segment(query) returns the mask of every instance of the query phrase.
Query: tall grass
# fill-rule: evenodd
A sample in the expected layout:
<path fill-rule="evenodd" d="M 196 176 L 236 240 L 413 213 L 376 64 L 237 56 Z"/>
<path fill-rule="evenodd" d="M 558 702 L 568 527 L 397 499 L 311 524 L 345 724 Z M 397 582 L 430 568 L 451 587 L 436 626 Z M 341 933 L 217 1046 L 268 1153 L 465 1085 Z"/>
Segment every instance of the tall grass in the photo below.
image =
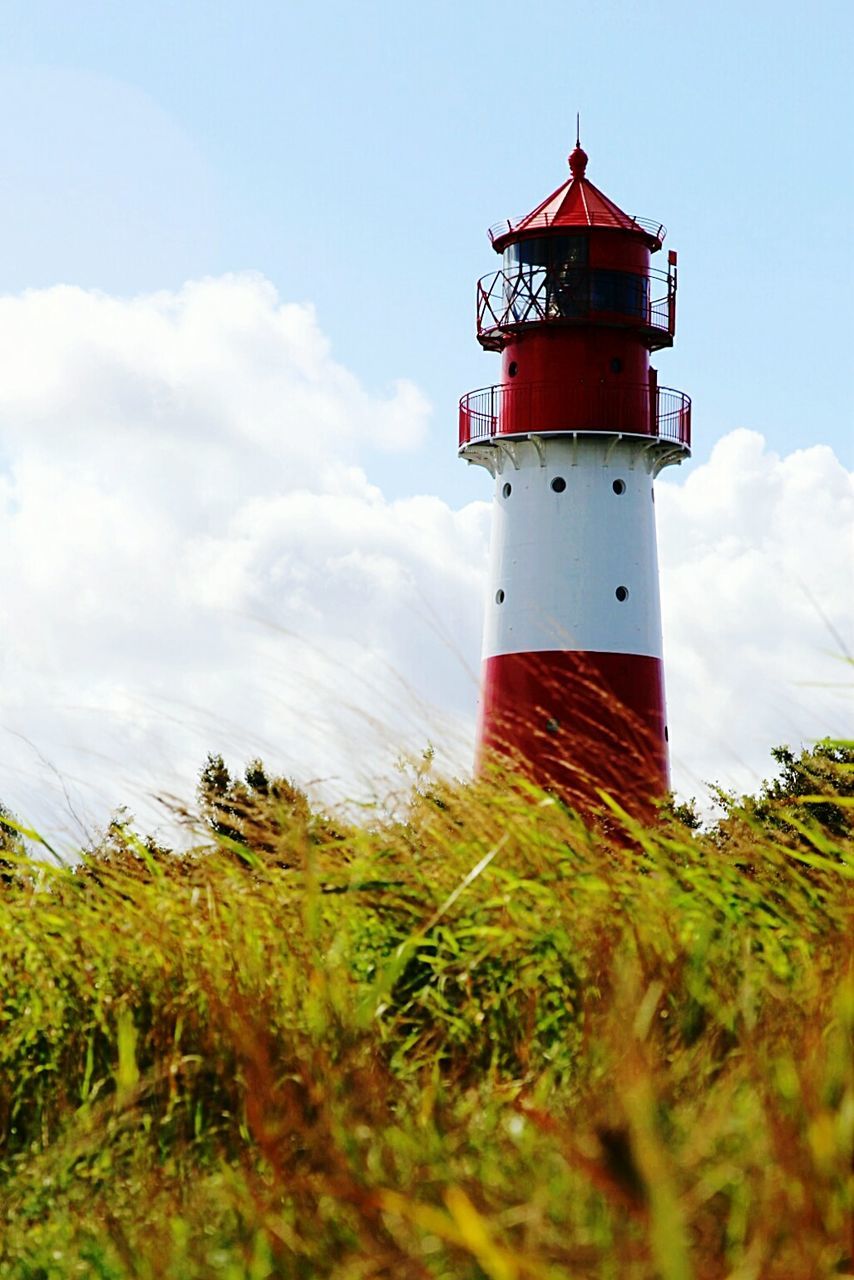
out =
<path fill-rule="evenodd" d="M 698 833 L 670 815 L 643 829 L 612 805 L 607 821 L 588 825 L 518 777 L 461 787 L 421 780 L 405 820 L 350 826 L 313 813 L 298 791 L 251 768 L 245 785 L 206 770 L 204 800 L 212 834 L 192 855 L 174 856 L 119 826 L 74 868 L 54 868 L 7 851 L 0 903 L 0 1174 L 0 1275 L 35 1278 L 380 1277 L 796 1280 L 849 1274 L 854 1129 L 851 752 L 842 747 L 751 802 L 734 802 L 714 829 Z"/>

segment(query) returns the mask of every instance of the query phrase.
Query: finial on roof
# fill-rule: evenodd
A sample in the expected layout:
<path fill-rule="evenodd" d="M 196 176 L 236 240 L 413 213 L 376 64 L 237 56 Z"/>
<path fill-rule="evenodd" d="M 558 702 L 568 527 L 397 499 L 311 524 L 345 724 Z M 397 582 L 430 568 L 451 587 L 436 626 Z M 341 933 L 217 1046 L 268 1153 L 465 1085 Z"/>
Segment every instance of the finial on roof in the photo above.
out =
<path fill-rule="evenodd" d="M 575 148 L 568 158 L 569 166 L 574 179 L 577 179 L 584 176 L 588 160 L 588 156 L 581 147 L 580 142 L 580 113 L 577 113 L 576 122 L 576 143 Z"/>

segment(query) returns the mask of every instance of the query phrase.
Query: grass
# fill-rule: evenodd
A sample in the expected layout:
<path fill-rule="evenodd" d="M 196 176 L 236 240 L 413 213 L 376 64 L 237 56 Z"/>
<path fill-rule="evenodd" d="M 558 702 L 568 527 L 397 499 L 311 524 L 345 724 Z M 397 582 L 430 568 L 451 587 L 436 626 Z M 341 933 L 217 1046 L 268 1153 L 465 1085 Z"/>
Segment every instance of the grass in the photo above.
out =
<path fill-rule="evenodd" d="M 119 824 L 73 868 L 27 861 L 8 832 L 0 906 L 0 1275 L 35 1280 L 155 1278 L 426 1277 L 488 1280 L 807 1280 L 851 1274 L 854 980 L 851 944 L 853 751 L 829 744 L 810 754 L 777 756 L 783 775 L 750 801 L 725 797 L 722 821 L 700 832 L 670 813 L 645 830 L 617 811 L 591 826 L 516 777 L 464 788 L 420 780 L 405 820 L 353 827 L 313 813 L 297 789 L 251 765 L 243 783 L 209 760 L 201 787 L 211 837 L 190 855 L 174 856 Z"/>

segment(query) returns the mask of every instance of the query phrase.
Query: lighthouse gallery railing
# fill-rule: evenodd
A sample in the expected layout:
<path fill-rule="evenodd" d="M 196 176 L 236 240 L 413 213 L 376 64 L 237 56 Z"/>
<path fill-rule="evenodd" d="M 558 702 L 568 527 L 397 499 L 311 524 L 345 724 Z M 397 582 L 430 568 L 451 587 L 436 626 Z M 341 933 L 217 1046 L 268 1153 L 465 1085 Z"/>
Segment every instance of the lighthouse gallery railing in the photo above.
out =
<path fill-rule="evenodd" d="M 500 270 L 483 277 L 477 284 L 477 328 L 479 338 L 488 346 L 501 345 L 502 331 L 533 323 L 585 321 L 596 318 L 622 326 L 639 324 L 662 336 L 665 345 L 674 336 L 676 281 L 674 274 L 652 269 L 645 273 L 634 273 L 601 268 L 567 266 L 559 269 L 527 266 L 521 266 L 513 270 Z"/>
<path fill-rule="evenodd" d="M 588 224 L 593 227 L 616 227 L 622 230 L 636 230 L 644 233 L 661 244 L 666 236 L 666 227 L 661 222 L 643 217 L 633 216 L 628 220 L 631 225 L 627 227 L 625 220 L 604 210 L 587 212 Z M 555 224 L 554 216 L 547 213 L 542 213 L 533 217 L 529 215 L 512 219 L 505 219 L 491 226 L 488 233 L 492 244 L 517 230 L 523 222 L 526 233 L 541 228 L 548 228 Z"/>
<path fill-rule="evenodd" d="M 459 410 L 459 446 L 488 441 L 496 436 L 559 431 L 585 431 L 648 435 L 691 447 L 691 399 L 681 391 L 664 387 L 578 382 L 559 406 L 555 402 L 553 388 L 547 384 L 501 384 L 472 391 L 461 398 Z"/>

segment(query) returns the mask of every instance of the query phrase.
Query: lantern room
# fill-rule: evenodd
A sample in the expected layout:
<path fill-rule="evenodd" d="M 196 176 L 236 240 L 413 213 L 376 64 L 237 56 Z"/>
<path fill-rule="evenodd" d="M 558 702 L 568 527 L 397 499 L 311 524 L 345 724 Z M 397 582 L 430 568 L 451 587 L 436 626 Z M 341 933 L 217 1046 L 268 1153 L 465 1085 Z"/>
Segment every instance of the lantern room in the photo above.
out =
<path fill-rule="evenodd" d="M 491 244 L 502 260 L 500 269 L 484 276 L 477 284 L 477 336 L 484 349 L 501 353 L 502 383 L 467 394 L 460 403 L 460 449 L 498 437 L 547 432 L 601 431 L 644 435 L 671 441 L 687 453 L 690 441 L 690 400 L 680 392 L 658 386 L 657 372 L 649 364 L 650 353 L 673 345 L 676 320 L 677 257 L 670 251 L 665 270 L 651 267 L 651 257 L 661 250 L 666 231 L 662 224 L 626 214 L 586 177 L 588 156 L 578 143 L 569 158 L 570 178 L 526 216 L 490 228 Z"/>

